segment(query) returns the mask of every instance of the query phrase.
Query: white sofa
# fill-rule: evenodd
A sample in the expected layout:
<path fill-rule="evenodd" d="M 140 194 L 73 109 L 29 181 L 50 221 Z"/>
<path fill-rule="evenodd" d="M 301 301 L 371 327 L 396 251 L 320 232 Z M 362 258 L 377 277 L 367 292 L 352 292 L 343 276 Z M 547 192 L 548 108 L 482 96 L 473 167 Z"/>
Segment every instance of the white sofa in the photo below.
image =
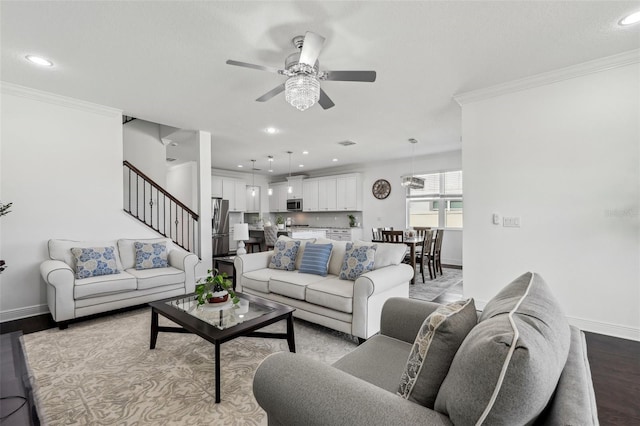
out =
<path fill-rule="evenodd" d="M 322 239 L 302 240 L 296 260 L 296 270 L 290 271 L 268 268 L 273 251 L 254 253 L 236 256 L 234 263 L 236 270 L 236 291 L 252 294 L 296 308 L 293 316 L 353 335 L 361 339 L 366 339 L 379 332 L 381 310 L 386 300 L 392 297 L 409 297 L 409 283 L 414 271 L 409 265 L 402 263 L 406 249 L 406 245 L 378 243 L 375 258 L 374 270 L 364 273 L 354 281 L 339 279 L 347 242 Z M 327 277 L 298 272 L 304 251 L 304 246 L 309 242 L 322 244 L 333 243 Z M 371 245 L 371 243 L 359 242 L 355 244 Z"/>
<path fill-rule="evenodd" d="M 98 313 L 136 305 L 174 296 L 195 292 L 195 267 L 200 259 L 194 254 L 186 251 L 176 245 L 169 238 L 156 238 L 154 239 L 124 239 L 92 242 L 49 239 L 48 248 L 50 260 L 44 261 L 40 267 L 41 274 L 47 285 L 47 298 L 49 310 L 61 329 L 67 327 L 69 320 Z M 71 248 L 110 247 L 114 247 L 117 267 L 120 273 L 77 279 L 75 272 L 75 260 L 71 252 Z M 138 270 L 135 269 L 135 250 L 134 245 L 136 241 L 147 243 L 167 242 L 168 267 Z"/>

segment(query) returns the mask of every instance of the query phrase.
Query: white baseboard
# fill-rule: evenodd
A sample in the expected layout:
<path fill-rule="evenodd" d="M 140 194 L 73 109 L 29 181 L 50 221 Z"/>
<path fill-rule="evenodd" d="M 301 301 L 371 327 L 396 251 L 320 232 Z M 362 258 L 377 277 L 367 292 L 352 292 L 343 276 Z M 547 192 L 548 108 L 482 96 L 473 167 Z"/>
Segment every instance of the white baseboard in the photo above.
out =
<path fill-rule="evenodd" d="M 621 325 L 584 319 L 575 317 L 567 316 L 567 318 L 570 324 L 584 331 L 637 341 L 640 341 L 640 329 Z M 482 311 L 485 307 L 488 301 L 487 300 L 474 300 L 477 311 Z M 471 296 L 465 295 L 466 298 Z"/>
<path fill-rule="evenodd" d="M 0 312 L 0 322 L 5 322 L 25 318 L 49 313 L 50 312 L 46 303 L 41 305 L 36 305 L 27 307 L 12 309 Z"/>

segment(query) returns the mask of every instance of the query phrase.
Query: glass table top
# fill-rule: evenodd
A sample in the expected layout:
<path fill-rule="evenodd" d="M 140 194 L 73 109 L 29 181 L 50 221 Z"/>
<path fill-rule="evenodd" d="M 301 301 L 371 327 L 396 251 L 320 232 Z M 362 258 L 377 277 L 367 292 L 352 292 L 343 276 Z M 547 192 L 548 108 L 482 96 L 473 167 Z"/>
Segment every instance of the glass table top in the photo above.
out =
<path fill-rule="evenodd" d="M 192 296 L 166 301 L 166 304 L 185 312 L 221 330 L 227 329 L 244 322 L 261 316 L 274 311 L 276 309 L 241 298 L 239 303 L 234 307 L 231 301 L 213 304 L 206 303 L 199 306 L 197 300 Z"/>

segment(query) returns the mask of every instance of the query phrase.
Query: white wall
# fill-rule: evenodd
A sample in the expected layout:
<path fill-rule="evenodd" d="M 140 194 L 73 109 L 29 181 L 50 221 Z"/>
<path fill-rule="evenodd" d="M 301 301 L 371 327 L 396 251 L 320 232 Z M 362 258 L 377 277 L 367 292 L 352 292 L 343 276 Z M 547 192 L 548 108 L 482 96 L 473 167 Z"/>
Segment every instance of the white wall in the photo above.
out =
<path fill-rule="evenodd" d="M 464 293 L 479 300 L 481 307 L 505 285 L 525 271 L 540 273 L 561 303 L 571 322 L 586 330 L 640 340 L 640 230 L 639 219 L 640 181 L 639 84 L 640 68 L 637 63 L 463 105 L 464 228 Z M 492 225 L 491 214 L 521 217 L 521 228 L 508 228 Z"/>
<path fill-rule="evenodd" d="M 0 275 L 0 320 L 3 321 L 47 312 L 45 283 L 40 277 L 39 264 L 48 257 L 47 240 L 53 238 L 80 240 L 100 240 L 122 238 L 149 238 L 157 235 L 125 214 L 122 209 L 123 188 L 122 165 L 123 152 L 121 115 L 120 111 L 88 103 L 2 83 L 1 136 L 1 169 L 0 198 L 3 203 L 13 202 L 12 212 L 0 220 L 1 233 L 0 256 L 10 267 Z"/>
<path fill-rule="evenodd" d="M 166 175 L 166 190 L 193 211 L 198 211 L 198 188 L 197 163 L 191 161 L 167 168 Z"/>
<path fill-rule="evenodd" d="M 160 137 L 160 124 L 154 123 L 139 119 L 127 123 L 123 126 L 124 150 L 124 160 L 128 161 L 134 166 L 162 187 L 166 189 L 166 148 Z"/>

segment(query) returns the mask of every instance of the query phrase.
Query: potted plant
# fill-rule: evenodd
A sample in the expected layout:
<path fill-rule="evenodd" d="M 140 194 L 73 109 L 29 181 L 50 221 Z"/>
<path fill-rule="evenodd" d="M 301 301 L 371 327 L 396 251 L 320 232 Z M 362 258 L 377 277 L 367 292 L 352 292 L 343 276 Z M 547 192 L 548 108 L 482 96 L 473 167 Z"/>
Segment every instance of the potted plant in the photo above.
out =
<path fill-rule="evenodd" d="M 348 215 L 349 221 L 350 228 L 351 227 L 355 227 L 356 225 L 356 219 L 354 215 L 350 214 Z"/>
<path fill-rule="evenodd" d="M 284 229 L 284 218 L 281 216 L 277 216 L 276 219 L 276 224 L 279 230 L 280 229 Z"/>
<path fill-rule="evenodd" d="M 232 282 L 228 279 L 228 275 L 224 272 L 220 273 L 217 268 L 213 270 L 208 270 L 208 274 L 203 283 L 199 281 L 196 286 L 196 290 L 198 305 L 204 304 L 205 302 L 214 303 L 226 302 L 230 298 L 234 305 L 238 304 L 240 300 L 234 292 Z"/>

